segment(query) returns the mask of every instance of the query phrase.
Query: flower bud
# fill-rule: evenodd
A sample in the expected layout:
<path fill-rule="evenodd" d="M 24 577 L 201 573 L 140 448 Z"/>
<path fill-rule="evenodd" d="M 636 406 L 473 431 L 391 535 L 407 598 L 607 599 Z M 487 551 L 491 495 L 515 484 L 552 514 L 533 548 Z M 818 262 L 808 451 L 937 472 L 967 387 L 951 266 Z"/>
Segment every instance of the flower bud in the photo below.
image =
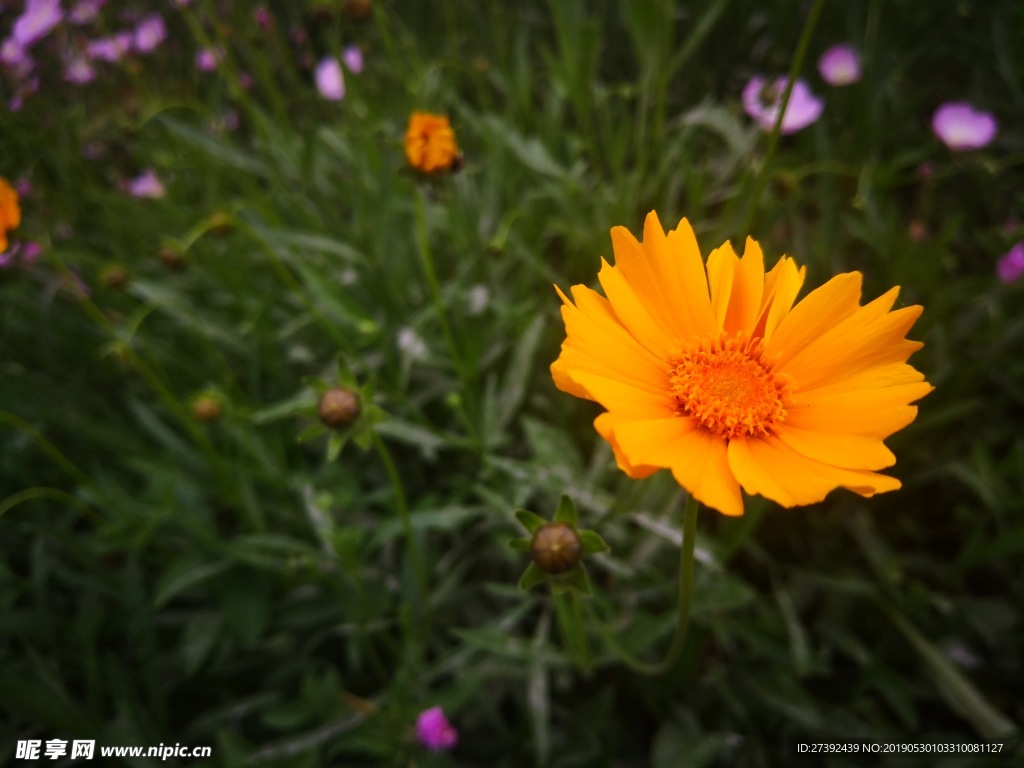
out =
<path fill-rule="evenodd" d="M 580 538 L 574 527 L 566 523 L 554 522 L 544 524 L 534 532 L 531 543 L 531 553 L 534 563 L 547 574 L 561 574 L 570 571 L 578 565 L 582 556 L 582 546 Z"/>
<path fill-rule="evenodd" d="M 124 267 L 117 264 L 113 264 L 106 267 L 101 274 L 101 279 L 104 285 L 115 290 L 122 290 L 128 281 L 128 274 Z"/>
<path fill-rule="evenodd" d="M 325 391 L 319 402 L 318 411 L 321 422 L 329 428 L 339 430 L 352 426 L 358 418 L 360 413 L 360 401 L 357 393 L 347 388 L 336 388 Z"/>
<path fill-rule="evenodd" d="M 193 405 L 193 414 L 196 419 L 205 423 L 213 423 L 219 421 L 222 411 L 220 403 L 213 395 L 201 395 L 194 400 Z"/>
<path fill-rule="evenodd" d="M 158 255 L 159 260 L 162 266 L 169 271 L 178 272 L 184 270 L 186 266 L 186 261 L 183 255 L 178 249 L 169 246 L 161 249 Z"/>
<path fill-rule="evenodd" d="M 373 5 L 372 0 L 344 0 L 342 7 L 344 12 L 354 21 L 361 21 L 367 19 L 371 14 L 373 10 Z"/>

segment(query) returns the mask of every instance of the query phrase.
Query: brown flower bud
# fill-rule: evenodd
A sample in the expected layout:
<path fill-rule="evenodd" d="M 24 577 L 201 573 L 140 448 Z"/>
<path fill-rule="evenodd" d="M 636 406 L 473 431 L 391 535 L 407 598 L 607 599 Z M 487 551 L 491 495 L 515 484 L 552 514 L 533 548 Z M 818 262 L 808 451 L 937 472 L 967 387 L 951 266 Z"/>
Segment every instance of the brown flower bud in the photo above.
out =
<path fill-rule="evenodd" d="M 321 422 L 327 427 L 338 430 L 347 428 L 353 425 L 359 417 L 360 411 L 360 401 L 357 393 L 347 388 L 336 388 L 325 391 L 319 402 L 318 411 Z"/>
<path fill-rule="evenodd" d="M 582 555 L 582 544 L 574 527 L 565 523 L 551 522 L 540 527 L 534 532 L 531 544 L 532 559 L 541 570 L 549 574 L 561 574 L 572 570 L 580 562 Z"/>
<path fill-rule="evenodd" d="M 101 279 L 104 285 L 110 288 L 117 290 L 124 288 L 128 281 L 128 274 L 124 267 L 114 264 L 106 267 L 101 274 Z"/>
<path fill-rule="evenodd" d="M 342 8 L 345 14 L 355 21 L 361 21 L 367 19 L 373 11 L 373 5 L 372 0 L 344 0 Z"/>
<path fill-rule="evenodd" d="M 170 271 L 178 272 L 184 270 L 186 266 L 186 260 L 178 249 L 170 247 L 163 247 L 157 255 L 162 266 Z"/>
<path fill-rule="evenodd" d="M 210 395 L 201 395 L 194 400 L 193 405 L 193 415 L 200 421 L 207 423 L 213 423 L 219 421 L 222 411 L 221 404 L 216 398 Z"/>

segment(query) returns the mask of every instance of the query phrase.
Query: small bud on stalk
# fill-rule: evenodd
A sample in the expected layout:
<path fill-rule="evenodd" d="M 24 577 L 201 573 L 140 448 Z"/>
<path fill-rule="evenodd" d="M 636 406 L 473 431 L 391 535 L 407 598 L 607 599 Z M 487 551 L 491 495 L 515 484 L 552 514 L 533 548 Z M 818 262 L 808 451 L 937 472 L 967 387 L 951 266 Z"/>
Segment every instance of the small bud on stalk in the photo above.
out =
<path fill-rule="evenodd" d="M 543 572 L 554 575 L 565 573 L 576 567 L 582 556 L 582 547 L 580 538 L 574 527 L 566 523 L 552 522 L 542 526 L 534 532 L 531 543 L 531 553 L 533 561 Z"/>
<path fill-rule="evenodd" d="M 361 411 L 359 398 L 356 392 L 346 388 L 335 388 L 326 391 L 321 397 L 318 408 L 319 418 L 324 425 L 332 429 L 341 430 L 352 426 L 357 420 Z"/>

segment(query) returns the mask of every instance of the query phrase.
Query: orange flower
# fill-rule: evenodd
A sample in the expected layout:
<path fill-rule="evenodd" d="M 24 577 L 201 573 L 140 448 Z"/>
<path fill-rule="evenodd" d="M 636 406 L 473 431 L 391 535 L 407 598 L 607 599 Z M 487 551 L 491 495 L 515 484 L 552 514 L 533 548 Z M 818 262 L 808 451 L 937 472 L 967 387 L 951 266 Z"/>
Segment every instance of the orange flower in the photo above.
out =
<path fill-rule="evenodd" d="M 903 338 L 923 310 L 919 305 L 891 311 L 898 288 L 861 307 L 861 273 L 840 274 L 795 304 L 806 271 L 784 256 L 766 275 L 761 248 L 749 237 L 741 260 L 726 242 L 703 262 L 692 229 L 685 219 L 666 236 L 655 213 L 647 217 L 642 244 L 621 226 L 611 230 L 616 266 L 604 262 L 598 276 L 607 298 L 582 285 L 572 287 L 573 302 L 560 292 L 567 337 L 551 370 L 556 386 L 566 392 L 596 401 L 608 410 L 595 419 L 595 429 L 611 444 L 620 470 L 637 479 L 666 467 L 697 500 L 730 516 L 743 513 L 742 490 L 767 497 L 786 507 L 816 503 L 839 486 L 864 496 L 900 488 L 899 480 L 875 472 L 896 462 L 882 440 L 912 422 L 918 409 L 910 404 L 933 389 L 905 360 L 923 344 Z"/>
<path fill-rule="evenodd" d="M 18 193 L 4 178 L 0 177 L 0 252 L 6 251 L 8 244 L 7 233 L 20 225 L 21 215 Z"/>
<path fill-rule="evenodd" d="M 421 112 L 413 112 L 405 136 L 405 151 L 409 164 L 414 168 L 426 173 L 432 173 L 449 170 L 459 161 L 460 157 L 453 130 L 447 117 Z"/>

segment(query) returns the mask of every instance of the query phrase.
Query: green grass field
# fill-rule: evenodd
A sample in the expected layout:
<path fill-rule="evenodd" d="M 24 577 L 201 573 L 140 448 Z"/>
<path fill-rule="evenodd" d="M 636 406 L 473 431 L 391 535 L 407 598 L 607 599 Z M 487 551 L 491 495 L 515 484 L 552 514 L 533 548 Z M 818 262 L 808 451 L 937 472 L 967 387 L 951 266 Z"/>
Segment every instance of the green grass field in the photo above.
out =
<path fill-rule="evenodd" d="M 48 740 L 95 740 L 97 765 L 591 767 L 1024 765 L 1024 279 L 998 270 L 1024 233 L 1024 6 L 1017 2 L 665 0 L 492 3 L 310 0 L 257 2 L 109 0 L 92 20 L 70 18 L 78 3 L 63 0 L 64 18 L 24 51 L 32 66 L 0 58 L 0 176 L 19 189 L 21 216 L 0 267 L 0 766 L 30 765 L 18 743 L 37 740 L 46 764 L 91 764 L 44 754 Z M 808 269 L 802 296 L 841 272 L 862 272 L 865 303 L 899 284 L 897 307 L 924 305 L 909 337 L 925 344 L 909 361 L 934 386 L 913 422 L 887 440 L 902 489 L 868 499 L 839 488 L 819 503 L 791 508 L 750 495 L 739 518 L 699 509 L 688 634 L 662 669 L 649 675 L 675 638 L 685 492 L 667 470 L 638 481 L 625 476 L 592 424 L 602 407 L 558 390 L 549 369 L 567 336 L 555 287 L 596 286 L 601 255 L 612 261 L 611 228 L 622 225 L 639 237 L 652 209 L 668 229 L 687 217 L 703 252 L 756 237 L 770 266 L 786 253 Z M 531 558 L 509 541 L 527 535 L 516 509 L 551 518 L 565 493 L 612 551 L 586 556 L 592 595 L 516 587 Z M 764 130 L 743 108 L 748 80 L 793 71 L 825 102 L 820 116 L 798 131 Z M 459 169 L 425 174 L 409 167 L 403 139 L 413 111 L 448 116 L 462 157 Z M 995 116 L 999 131 L 985 146 L 957 151 L 932 129 L 933 114 L 945 102 L 967 102 Z M 361 409 L 353 427 L 330 430 L 317 415 L 322 392 L 340 386 L 358 393 Z M 823 80 L 818 57 L 841 42 L 861 53 L 863 76 L 840 88 Z M 99 757 L 100 746 L 211 746 L 210 758 Z M 430 750 L 417 735 L 417 716 L 438 705 L 459 736 L 454 747 Z M 137 33 L 110 62 L 91 43 L 134 29 L 155 12 L 166 33 L 149 51 Z M 360 49 L 362 70 L 346 57 L 342 99 L 317 91 L 318 63 Z M 799 743 L 858 744 L 862 752 L 797 757 Z M 22 2 L 0 5 L 0 41 L 17 37 Z M 871 743 L 933 746 L 916 754 L 864 754 Z M 936 753 L 941 743 L 1002 752 Z M 75 57 L 94 77 L 67 81 Z"/>

